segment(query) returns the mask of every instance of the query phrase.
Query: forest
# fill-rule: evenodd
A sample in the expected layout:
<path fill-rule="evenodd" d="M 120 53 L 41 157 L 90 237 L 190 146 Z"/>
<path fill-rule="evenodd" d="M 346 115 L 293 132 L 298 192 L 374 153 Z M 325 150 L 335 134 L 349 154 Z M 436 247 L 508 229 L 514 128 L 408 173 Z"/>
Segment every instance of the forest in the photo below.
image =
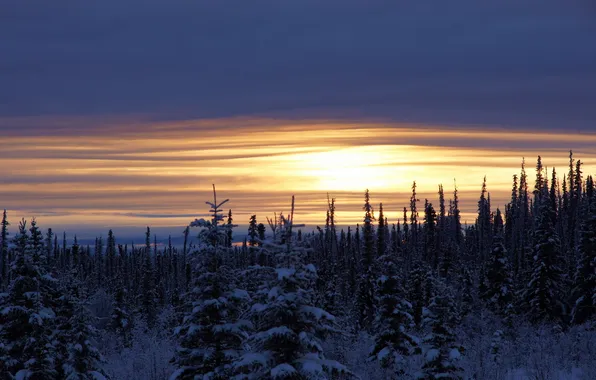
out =
<path fill-rule="evenodd" d="M 205 203 L 211 217 L 192 221 L 183 231 L 184 245 L 160 244 L 147 226 L 145 244 L 121 243 L 112 229 L 92 245 L 80 245 L 76 237 L 41 229 L 35 219 L 13 222 L 4 210 L 0 238 L 0 379 L 144 379 L 148 380 L 229 379 L 596 379 L 596 198 L 593 177 L 582 172 L 582 162 L 569 151 L 569 167 L 561 174 L 543 164 L 540 155 L 530 170 L 522 160 L 520 173 L 513 175 L 510 201 L 504 205 L 492 205 L 486 178 L 480 182 L 475 223 L 462 225 L 458 189 L 448 193 L 438 184 L 436 199 L 418 199 L 414 181 L 411 198 L 400 220 L 387 220 L 382 204 L 374 204 L 374 195 L 363 189 L 361 224 L 344 228 L 337 227 L 336 200 L 330 196 L 324 224 L 309 230 L 294 220 L 295 199 L 288 199 L 289 214 L 258 215 L 258 204 L 246 230 L 240 230 L 227 203 L 213 185 L 213 198 Z M 16 223 L 16 232 L 9 234 L 10 223 Z"/>

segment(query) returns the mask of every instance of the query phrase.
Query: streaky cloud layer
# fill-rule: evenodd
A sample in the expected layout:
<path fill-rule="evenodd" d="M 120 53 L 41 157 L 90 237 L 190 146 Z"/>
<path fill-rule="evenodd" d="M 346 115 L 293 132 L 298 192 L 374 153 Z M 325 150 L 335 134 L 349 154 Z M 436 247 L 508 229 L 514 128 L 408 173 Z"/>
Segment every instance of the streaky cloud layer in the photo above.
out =
<path fill-rule="evenodd" d="M 596 166 L 596 134 L 490 128 L 484 126 L 459 128 L 452 126 L 405 124 L 373 121 L 351 122 L 328 120 L 305 121 L 253 118 L 201 120 L 155 121 L 128 118 L 100 121 L 92 118 L 42 118 L 0 118 L 0 127 L 10 131 L 3 139 L 3 148 L 0 152 L 1 206 L 8 209 L 12 219 L 35 216 L 45 225 L 79 231 L 147 225 L 172 228 L 187 225 L 191 217 L 205 215 L 204 201 L 210 198 L 211 184 L 215 183 L 221 196 L 229 199 L 237 223 L 246 224 L 250 215 L 257 213 L 262 220 L 276 212 L 287 212 L 291 195 L 297 194 L 297 218 L 310 226 L 323 223 L 328 193 L 337 200 L 338 220 L 341 225 L 360 223 L 362 194 L 369 187 L 374 204 L 382 203 L 391 222 L 396 222 L 408 202 L 412 182 L 416 180 L 420 199 L 437 203 L 437 186 L 442 183 L 449 199 L 456 179 L 462 201 L 463 219 L 472 223 L 482 180 L 486 174 L 494 206 L 502 206 L 510 195 L 512 174 L 519 173 L 523 156 L 532 183 L 536 155 L 542 155 L 544 166 L 557 168 L 560 179 L 567 170 L 569 149 L 584 162 L 583 173 L 593 173 Z"/>

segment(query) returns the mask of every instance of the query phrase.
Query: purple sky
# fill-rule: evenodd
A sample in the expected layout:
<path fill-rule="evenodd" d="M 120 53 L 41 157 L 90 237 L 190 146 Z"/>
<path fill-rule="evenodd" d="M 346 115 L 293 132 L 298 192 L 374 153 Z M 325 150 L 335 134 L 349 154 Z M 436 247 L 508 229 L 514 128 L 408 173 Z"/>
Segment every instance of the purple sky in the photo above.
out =
<path fill-rule="evenodd" d="M 489 1 L 467 0 L 440 1 L 408 0 L 399 1 L 309 0 L 292 1 L 112 0 L 85 2 L 70 0 L 0 0 L 0 116 L 152 114 L 156 118 L 205 118 L 255 114 L 280 114 L 302 118 L 313 116 L 340 117 L 388 117 L 397 121 L 488 124 L 593 130 L 596 115 L 596 5 L 588 0 L 511 0 Z"/>

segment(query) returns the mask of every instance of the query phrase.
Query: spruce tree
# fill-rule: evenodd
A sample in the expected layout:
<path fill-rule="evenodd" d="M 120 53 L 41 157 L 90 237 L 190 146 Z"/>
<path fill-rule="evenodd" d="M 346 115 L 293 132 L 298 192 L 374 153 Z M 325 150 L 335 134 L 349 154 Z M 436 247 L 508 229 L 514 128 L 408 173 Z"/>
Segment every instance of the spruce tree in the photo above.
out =
<path fill-rule="evenodd" d="M 30 239 L 29 237 L 30 245 L 30 253 L 31 251 L 33 261 L 38 265 L 45 265 L 45 260 L 42 261 L 43 251 L 43 235 L 37 224 L 36 218 L 32 218 L 30 224 L 31 226 L 29 230 L 30 232 Z"/>
<path fill-rule="evenodd" d="M 377 229 L 377 247 L 376 251 L 378 256 L 381 256 L 385 254 L 387 250 L 387 243 L 385 233 L 385 218 L 383 212 L 383 207 L 382 202 L 379 206 L 378 224 Z"/>
<path fill-rule="evenodd" d="M 513 291 L 514 293 L 513 282 L 510 272 L 510 268 L 503 239 L 503 220 L 499 209 L 498 208 L 494 220 L 494 232 L 495 238 L 493 242 L 492 254 L 488 262 L 488 267 L 486 270 L 486 289 L 481 296 L 488 301 L 489 307 L 497 313 L 502 314 L 506 311 L 508 306 L 513 300 Z"/>
<path fill-rule="evenodd" d="M 424 379 L 434 380 L 437 379 L 463 379 L 462 370 L 458 363 L 464 352 L 463 348 L 457 341 L 454 329 L 456 327 L 457 313 L 454 302 L 452 297 L 447 289 L 442 289 L 438 294 L 433 297 L 425 315 L 425 324 L 430 326 L 431 331 L 424 339 L 427 349 L 424 356 L 425 360 L 422 370 L 424 374 Z"/>
<path fill-rule="evenodd" d="M 463 235 L 462 228 L 460 211 L 459 206 L 459 198 L 457 186 L 455 185 L 454 189 L 453 208 L 453 216 L 452 214 L 453 222 L 453 229 L 454 229 L 453 233 L 455 237 L 456 246 L 460 246 L 463 242 Z"/>
<path fill-rule="evenodd" d="M 71 299 L 70 302 L 73 307 L 72 313 L 68 322 L 69 328 L 68 333 L 69 337 L 67 345 L 67 355 L 62 366 L 63 375 L 65 380 L 96 380 L 106 379 L 106 375 L 98 364 L 104 360 L 99 351 L 93 344 L 93 339 L 98 336 L 98 332 L 93 326 L 93 320 L 77 287 L 72 287 L 68 295 Z"/>
<path fill-rule="evenodd" d="M 233 239 L 233 220 L 232 211 L 233 210 L 229 209 L 227 220 L 228 227 L 226 231 L 227 234 L 226 239 L 226 245 L 229 249 L 230 248 L 232 247 Z"/>
<path fill-rule="evenodd" d="M 3 214 L 2 221 L 0 225 L 0 290 L 5 288 L 8 284 L 8 269 L 10 265 L 8 261 L 8 236 L 9 234 L 7 229 L 10 224 L 7 219 L 7 213 L 5 208 Z"/>
<path fill-rule="evenodd" d="M 175 329 L 175 335 L 179 338 L 180 344 L 173 361 L 179 368 L 169 379 L 194 379 L 198 378 L 219 379 L 223 380 L 231 378 L 232 372 L 232 362 L 241 355 L 241 345 L 248 335 L 247 331 L 251 326 L 249 322 L 238 319 L 240 307 L 248 298 L 247 293 L 232 288 L 231 274 L 230 269 L 222 265 L 222 260 L 213 253 L 201 252 L 206 256 L 199 270 L 201 274 L 197 276 L 193 289 L 188 296 L 193 298 L 192 309 L 189 314 L 185 316 L 181 325 Z"/>
<path fill-rule="evenodd" d="M 152 262 L 149 253 L 144 253 L 143 258 L 143 262 L 141 268 L 141 294 L 138 295 L 139 300 L 138 300 L 140 315 L 145 320 L 148 329 L 154 328 L 157 316 L 157 302 L 158 296 L 155 284 L 155 274 Z"/>
<path fill-rule="evenodd" d="M 477 244 L 480 261 L 484 261 L 488 255 L 490 247 L 489 243 L 491 238 L 490 203 L 489 199 L 490 195 L 487 196 L 487 188 L 486 175 L 483 181 L 480 199 L 478 202 L 478 214 L 476 222 L 477 240 L 478 238 Z"/>
<path fill-rule="evenodd" d="M 192 290 L 188 295 L 190 304 L 189 313 L 184 318 L 182 324 L 175 329 L 175 334 L 179 339 L 180 345 L 172 361 L 180 368 L 169 379 L 229 379 L 232 374 L 232 362 L 239 357 L 242 343 L 247 337 L 246 331 L 250 326 L 249 322 L 238 319 L 240 304 L 248 298 L 247 292 L 233 288 L 233 274 L 230 268 L 224 265 L 224 250 L 230 250 L 227 246 L 228 232 L 235 226 L 231 223 L 223 224 L 222 207 L 228 200 L 218 203 L 215 188 L 213 186 L 214 202 L 205 202 L 210 206 L 211 220 L 198 219 L 191 223 L 191 227 L 199 227 L 199 249 L 196 255 L 196 279 Z"/>
<path fill-rule="evenodd" d="M 379 267 L 383 269 L 383 274 L 377 279 L 377 300 L 378 308 L 374 324 L 375 338 L 375 343 L 371 353 L 371 359 L 379 360 L 382 366 L 393 370 L 396 378 L 404 375 L 408 357 L 413 354 L 418 346 L 418 339 L 406 331 L 413 326 L 414 322 L 412 315 L 412 306 L 405 298 L 405 291 L 402 286 L 402 280 L 399 275 L 396 254 L 387 254 L 379 257 Z"/>
<path fill-rule="evenodd" d="M 412 313 L 414 325 L 417 329 L 421 329 L 423 322 L 423 311 L 425 307 L 424 293 L 426 273 L 421 263 L 416 261 L 408 278 L 407 299 L 411 300 L 412 304 Z"/>
<path fill-rule="evenodd" d="M 264 224 L 263 223 L 259 223 L 257 227 L 258 237 L 261 242 L 259 245 L 260 246 L 262 245 L 262 241 L 264 241 L 266 237 L 265 235 L 266 231 L 266 228 Z"/>
<path fill-rule="evenodd" d="M 133 322 L 132 317 L 128 311 L 127 302 L 127 297 L 126 299 L 127 292 L 121 281 L 118 281 L 114 297 L 113 308 L 109 326 L 117 335 L 119 339 L 119 345 L 122 347 L 131 347 L 132 343 L 132 332 Z"/>
<path fill-rule="evenodd" d="M 425 234 L 424 243 L 424 259 L 436 270 L 439 264 L 439 249 L 445 247 L 437 247 L 437 238 L 438 238 L 436 222 L 436 213 L 431 203 L 426 200 L 425 205 L 424 230 Z"/>
<path fill-rule="evenodd" d="M 359 315 L 358 322 L 361 328 L 366 329 L 370 328 L 374 318 L 374 284 L 375 278 L 373 265 L 376 251 L 374 241 L 374 232 L 372 223 L 374 219 L 373 209 L 370 203 L 370 197 L 368 188 L 365 193 L 365 202 L 363 209 L 365 212 L 363 228 L 362 227 L 363 252 L 361 261 L 362 273 L 358 287 L 358 292 L 356 302 Z"/>
<path fill-rule="evenodd" d="M 52 228 L 48 228 L 46 235 L 45 244 L 45 264 L 47 268 L 51 268 L 52 261 L 53 257 L 53 248 L 52 243 L 53 245 L 54 234 L 52 230 Z"/>
<path fill-rule="evenodd" d="M 592 177 L 588 177 L 586 187 L 586 196 L 587 200 L 585 217 L 581 225 L 576 250 L 579 261 L 577 267 L 574 278 L 574 285 L 572 290 L 573 308 L 571 313 L 572 323 L 579 324 L 583 323 L 592 318 L 596 317 L 596 303 L 594 303 L 593 295 L 596 294 L 596 199 Z"/>
<path fill-rule="evenodd" d="M 539 213 L 537 217 L 537 228 L 534 234 L 534 258 L 532 266 L 531 278 L 524 292 L 524 298 L 526 305 L 529 319 L 534 322 L 540 322 L 548 320 L 559 322 L 563 316 L 564 308 L 562 304 L 562 282 L 560 264 L 561 259 L 559 239 L 552 223 L 552 209 L 547 197 L 542 197 L 539 206 Z"/>
<path fill-rule="evenodd" d="M 416 254 L 418 250 L 419 237 L 418 234 L 418 218 L 417 203 L 421 200 L 417 198 L 417 194 L 416 190 L 417 186 L 415 180 L 412 185 L 412 194 L 410 198 L 410 228 L 411 242 L 412 252 Z"/>
<path fill-rule="evenodd" d="M 471 313 L 474 308 L 475 304 L 474 291 L 474 284 L 470 272 L 467 268 L 463 268 L 461 275 L 460 286 L 459 311 L 460 318 L 464 318 Z"/>
<path fill-rule="evenodd" d="M 106 379 L 106 375 L 100 367 L 99 363 L 103 361 L 98 349 L 94 346 L 93 341 L 99 335 L 94 326 L 95 322 L 87 307 L 86 296 L 83 285 L 76 277 L 76 272 L 74 268 L 71 273 L 65 275 L 62 281 L 61 296 L 58 300 L 57 315 L 54 336 L 54 341 L 58 352 L 56 366 L 60 379 L 73 380 L 87 380 Z"/>
<path fill-rule="evenodd" d="M 55 349 L 51 341 L 52 326 L 54 322 L 55 313 L 50 302 L 51 298 L 47 288 L 53 285 L 51 278 L 47 278 L 35 257 L 38 242 L 33 242 L 27 232 L 27 222 L 23 219 L 19 225 L 18 232 L 15 236 L 16 256 L 10 268 L 10 275 L 12 279 L 8 291 L 0 306 L 0 341 L 3 345 L 0 361 L 4 363 L 4 372 L 18 378 L 29 379 L 54 379 L 58 376 L 55 369 L 54 356 Z"/>
<path fill-rule="evenodd" d="M 292 233 L 294 209 L 294 198 L 292 198 L 291 214 L 286 218 L 280 218 L 280 242 L 273 242 L 275 262 L 276 266 L 270 283 L 263 289 L 264 299 L 251 307 L 251 315 L 255 324 L 255 328 L 247 343 L 250 348 L 234 365 L 241 379 L 326 379 L 328 375 L 342 374 L 350 376 L 351 372 L 338 362 L 325 358 L 321 340 L 331 333 L 338 332 L 334 316 L 315 306 L 314 286 L 317 279 L 317 272 L 314 265 L 305 263 L 307 250 L 292 243 Z"/>
<path fill-rule="evenodd" d="M 108 287 L 112 288 L 114 281 L 116 261 L 116 244 L 114 235 L 112 230 L 110 229 L 108 233 L 106 252 L 105 259 L 106 257 L 105 264 L 105 274 L 108 280 Z M 73 257 L 74 262 L 74 254 Z"/>
<path fill-rule="evenodd" d="M 268 289 L 266 302 L 253 305 L 251 312 L 255 321 L 255 331 L 247 341 L 251 349 L 234 364 L 240 374 L 239 378 L 250 379 L 324 379 L 333 374 L 351 374 L 348 370 L 338 362 L 325 358 L 322 346 L 322 339 L 329 334 L 338 331 L 333 316 L 327 312 L 314 306 L 314 293 L 313 288 L 317 275 L 313 264 L 304 265 L 304 253 L 292 250 L 288 252 L 278 252 L 276 256 L 277 266 L 275 270 L 276 278 Z"/>
<path fill-rule="evenodd" d="M 248 245 L 251 247 L 256 247 L 258 242 L 258 229 L 257 231 L 258 226 L 257 222 L 256 215 L 252 215 L 250 218 L 248 230 L 248 238 L 249 236 Z"/>

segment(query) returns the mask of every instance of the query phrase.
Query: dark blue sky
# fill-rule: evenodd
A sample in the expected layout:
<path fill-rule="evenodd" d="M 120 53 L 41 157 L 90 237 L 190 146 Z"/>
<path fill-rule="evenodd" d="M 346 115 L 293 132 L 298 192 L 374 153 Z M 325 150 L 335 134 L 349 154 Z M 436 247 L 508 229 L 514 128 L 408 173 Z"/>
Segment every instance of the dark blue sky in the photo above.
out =
<path fill-rule="evenodd" d="M 439 1 L 407 0 L 398 1 L 310 0 L 291 1 L 107 0 L 90 2 L 75 0 L 0 0 L 0 116 L 63 115 L 115 115 L 150 114 L 160 118 L 206 118 L 256 114 L 280 115 L 298 117 L 387 117 L 397 121 L 432 122 L 446 124 L 498 124 L 513 127 L 539 127 L 590 131 L 596 129 L 596 6 L 589 0 L 508 0 L 490 1 L 468 0 Z"/>

